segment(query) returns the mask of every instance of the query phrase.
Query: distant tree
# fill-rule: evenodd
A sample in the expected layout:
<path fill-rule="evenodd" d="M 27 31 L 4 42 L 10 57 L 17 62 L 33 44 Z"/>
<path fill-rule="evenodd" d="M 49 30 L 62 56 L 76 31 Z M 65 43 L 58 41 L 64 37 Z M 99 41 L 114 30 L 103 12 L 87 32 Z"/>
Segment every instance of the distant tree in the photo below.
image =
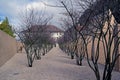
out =
<path fill-rule="evenodd" d="M 4 31 L 5 32 L 10 35 L 10 36 L 15 37 L 13 31 L 12 30 L 12 26 L 10 26 L 8 18 L 6 17 L 4 21 L 0 24 L 0 30 Z"/>
<path fill-rule="evenodd" d="M 61 13 L 66 16 L 65 17 L 62 21 L 63 21 L 63 24 L 65 28 L 66 30 L 67 28 L 66 32 L 68 35 L 64 35 L 65 37 L 68 41 L 66 41 L 72 43 L 67 45 L 70 45 L 70 50 L 69 48 L 68 46 L 66 46 L 66 50 L 67 48 L 69 52 L 70 51 L 71 57 L 72 58 L 73 58 L 75 54 L 76 60 L 77 65 L 81 65 L 80 66 L 82 65 L 82 61 L 85 55 L 85 46 L 84 48 L 85 45 L 83 43 L 83 39 L 80 37 L 79 32 L 79 31 L 82 27 L 81 25 L 80 27 L 79 21 L 78 23 L 79 19 L 79 18 L 81 15 L 81 11 L 79 11 L 76 9 L 72 7 L 70 10 L 70 13 L 67 12 Z M 61 2 L 65 8 L 64 3 L 64 2 L 67 3 L 67 1 L 62 2 L 61 0 Z M 89 42 L 88 40 L 90 39 L 87 37 L 86 36 L 86 41 Z M 70 6 L 68 7 L 67 5 L 66 8 L 70 8 Z M 70 16 L 72 16 L 72 20 L 71 17 Z M 84 30 L 83 32 L 85 33 Z M 69 39 L 68 38 L 69 35 Z"/>

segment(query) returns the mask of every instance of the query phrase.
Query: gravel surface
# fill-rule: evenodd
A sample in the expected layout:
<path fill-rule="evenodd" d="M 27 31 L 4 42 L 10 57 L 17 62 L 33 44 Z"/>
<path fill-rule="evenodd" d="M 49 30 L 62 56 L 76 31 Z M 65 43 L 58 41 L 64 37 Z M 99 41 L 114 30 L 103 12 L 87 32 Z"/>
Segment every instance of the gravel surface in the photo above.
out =
<path fill-rule="evenodd" d="M 68 56 L 63 52 L 58 48 L 60 47 L 55 47 L 44 56 L 43 55 L 41 60 L 35 60 L 33 64 L 33 67 L 27 67 L 27 63 L 26 54 L 21 53 L 17 54 L 11 59 L 7 62 L 1 67 L 0 68 L 0 80 L 96 80 L 93 72 L 88 66 L 85 60 L 83 62 L 83 66 L 78 66 L 75 64 L 75 60 L 71 60 L 69 56 Z M 113 80 L 120 80 L 120 73 L 118 72 L 113 72 Z"/>

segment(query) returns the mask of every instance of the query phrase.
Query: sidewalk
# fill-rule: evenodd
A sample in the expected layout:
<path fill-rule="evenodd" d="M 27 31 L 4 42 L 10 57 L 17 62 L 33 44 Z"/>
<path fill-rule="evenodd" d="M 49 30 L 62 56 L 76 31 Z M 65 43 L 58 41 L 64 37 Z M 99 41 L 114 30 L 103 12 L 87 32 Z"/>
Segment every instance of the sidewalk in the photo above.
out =
<path fill-rule="evenodd" d="M 71 60 L 69 56 L 68 56 L 59 49 L 59 47 L 56 47 L 54 48 L 44 56 L 42 56 L 42 59 L 37 61 L 35 60 L 33 64 L 33 67 L 27 67 L 27 63 L 26 54 L 17 54 L 4 65 L 0 68 L 0 80 L 95 80 L 95 77 L 93 72 L 87 65 L 86 61 L 83 61 L 83 66 L 77 66 L 75 62 L 75 60 Z M 120 80 L 120 73 L 116 72 L 113 72 L 113 77 L 114 79 L 112 80 Z"/>

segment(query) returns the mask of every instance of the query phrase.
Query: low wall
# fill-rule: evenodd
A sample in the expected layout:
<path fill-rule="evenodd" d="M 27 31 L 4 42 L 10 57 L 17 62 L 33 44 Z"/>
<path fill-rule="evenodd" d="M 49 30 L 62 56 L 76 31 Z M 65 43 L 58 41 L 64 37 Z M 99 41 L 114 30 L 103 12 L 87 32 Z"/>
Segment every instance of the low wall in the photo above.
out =
<path fill-rule="evenodd" d="M 16 41 L 15 39 L 4 32 L 0 30 L 0 66 L 1 66 L 12 57 L 13 57 L 16 52 L 17 54 Z"/>

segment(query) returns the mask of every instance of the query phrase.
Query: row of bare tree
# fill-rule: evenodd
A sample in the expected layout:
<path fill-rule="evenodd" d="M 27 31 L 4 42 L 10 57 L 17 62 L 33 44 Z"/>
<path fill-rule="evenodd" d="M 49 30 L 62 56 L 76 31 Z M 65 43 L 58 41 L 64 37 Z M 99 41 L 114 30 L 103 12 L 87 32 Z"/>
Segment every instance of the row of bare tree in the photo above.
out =
<path fill-rule="evenodd" d="M 60 46 L 62 50 L 69 54 L 70 54 L 72 59 L 76 56 L 76 63 L 80 65 L 82 65 L 82 61 L 85 56 L 86 56 L 89 67 L 94 71 L 96 78 L 96 80 L 111 80 L 112 78 L 112 72 L 114 68 L 119 60 L 119 56 L 120 56 L 119 52 L 120 36 L 119 31 L 120 33 L 120 28 L 118 27 L 120 22 L 119 15 L 120 17 L 120 5 L 119 7 L 120 1 L 118 0 L 67 0 L 63 1 L 63 0 L 59 2 L 63 5 L 61 6 L 57 6 L 63 8 L 67 11 L 64 14 L 64 16 L 66 16 L 63 20 L 62 18 L 63 24 L 64 28 L 65 26 L 66 31 L 63 37 L 59 41 Z M 99 64 L 98 64 L 100 56 L 100 55 L 104 56 L 104 69 L 102 73 L 101 75 L 100 73 Z M 102 46 L 103 52 L 100 51 L 100 50 Z M 90 44 L 91 44 L 91 46 L 87 46 Z"/>
<path fill-rule="evenodd" d="M 40 60 L 41 58 L 41 54 L 44 55 L 51 49 L 54 43 L 51 37 L 50 37 L 51 35 L 46 31 L 47 27 L 46 26 L 52 18 L 53 17 L 46 16 L 44 12 L 42 11 L 37 11 L 37 9 L 31 8 L 32 9 L 28 9 L 25 11 L 21 12 L 20 17 L 20 24 L 19 29 L 16 29 L 14 30 L 19 39 L 23 44 L 23 46 L 27 55 L 28 65 L 30 67 L 32 67 L 33 62 L 35 59 Z"/>

